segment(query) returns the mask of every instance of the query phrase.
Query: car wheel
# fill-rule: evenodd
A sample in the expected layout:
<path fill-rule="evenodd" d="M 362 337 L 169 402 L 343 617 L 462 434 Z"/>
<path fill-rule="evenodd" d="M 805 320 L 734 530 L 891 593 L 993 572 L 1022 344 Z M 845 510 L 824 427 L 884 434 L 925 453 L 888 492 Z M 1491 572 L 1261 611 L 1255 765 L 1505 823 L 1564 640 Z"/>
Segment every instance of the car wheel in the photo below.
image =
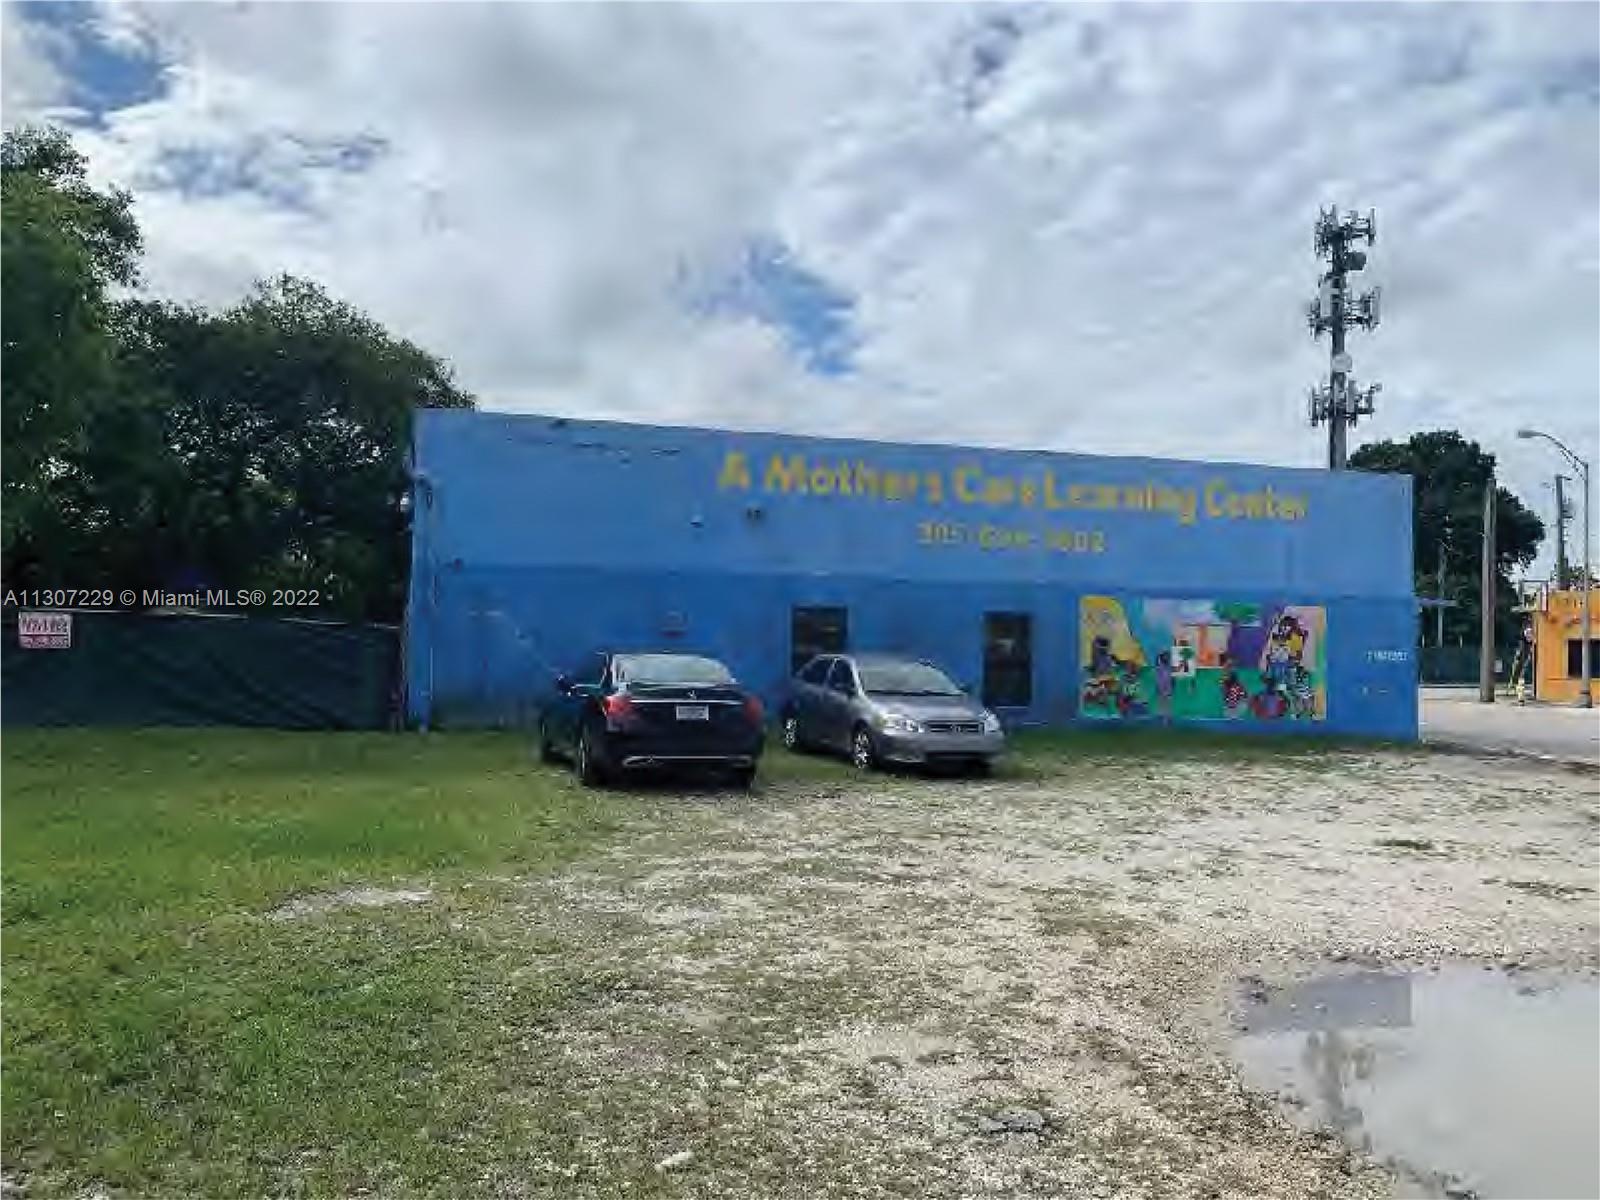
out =
<path fill-rule="evenodd" d="M 538 756 L 541 762 L 548 764 L 558 762 L 558 757 L 550 740 L 548 729 L 545 721 L 541 719 L 538 726 L 537 745 Z"/>
<path fill-rule="evenodd" d="M 992 759 L 984 758 L 979 758 L 972 761 L 969 765 L 969 772 L 972 776 L 981 778 L 988 777 L 992 774 L 994 764 Z"/>
<path fill-rule="evenodd" d="M 736 768 L 731 773 L 730 778 L 734 786 L 741 790 L 748 791 L 753 788 L 758 768 L 752 766 Z"/>
<path fill-rule="evenodd" d="M 877 753 L 869 730 L 864 727 L 858 727 L 852 736 L 851 751 L 851 762 L 859 771 L 871 771 L 877 764 Z"/>
<path fill-rule="evenodd" d="M 588 728 L 584 727 L 580 731 L 574 756 L 575 773 L 582 784 L 589 787 L 602 786 L 606 781 L 606 774 L 592 741 L 592 737 Z"/>
<path fill-rule="evenodd" d="M 798 717 L 792 713 L 785 716 L 782 723 L 782 742 L 785 748 L 792 752 L 799 752 L 803 747 L 799 726 Z"/>

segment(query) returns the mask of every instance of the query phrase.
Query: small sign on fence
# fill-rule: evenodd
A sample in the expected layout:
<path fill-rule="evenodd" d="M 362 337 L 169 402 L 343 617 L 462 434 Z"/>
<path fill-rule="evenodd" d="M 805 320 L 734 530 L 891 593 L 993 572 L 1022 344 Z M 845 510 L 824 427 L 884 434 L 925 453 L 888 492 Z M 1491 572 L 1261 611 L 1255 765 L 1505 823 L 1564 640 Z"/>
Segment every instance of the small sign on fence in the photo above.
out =
<path fill-rule="evenodd" d="M 18 635 L 20 647 L 27 649 L 70 649 L 72 641 L 72 613 L 23 612 L 18 614 Z"/>

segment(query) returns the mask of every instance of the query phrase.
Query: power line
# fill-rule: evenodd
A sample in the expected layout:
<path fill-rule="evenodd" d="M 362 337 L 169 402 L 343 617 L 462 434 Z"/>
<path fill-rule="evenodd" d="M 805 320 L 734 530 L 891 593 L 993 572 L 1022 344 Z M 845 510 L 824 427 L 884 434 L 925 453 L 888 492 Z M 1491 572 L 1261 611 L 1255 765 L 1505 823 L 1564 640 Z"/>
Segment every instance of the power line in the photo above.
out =
<path fill-rule="evenodd" d="M 1320 211 L 1314 230 L 1314 249 L 1319 258 L 1328 258 L 1330 266 L 1320 279 L 1319 297 L 1307 307 L 1308 326 L 1314 339 L 1328 331 L 1331 335 L 1329 382 L 1309 390 L 1309 413 L 1312 426 L 1329 423 L 1328 462 L 1329 470 L 1344 470 L 1347 459 L 1347 427 L 1355 425 L 1360 416 L 1373 414 L 1380 383 L 1360 388 L 1351 373 L 1353 364 L 1345 346 L 1345 332 L 1351 326 L 1373 329 L 1379 324 L 1379 287 L 1356 297 L 1350 293 L 1348 274 L 1365 268 L 1368 256 L 1351 244 L 1364 236 L 1369 247 L 1375 243 L 1375 211 L 1363 218 L 1351 211 L 1341 218 L 1335 207 Z"/>

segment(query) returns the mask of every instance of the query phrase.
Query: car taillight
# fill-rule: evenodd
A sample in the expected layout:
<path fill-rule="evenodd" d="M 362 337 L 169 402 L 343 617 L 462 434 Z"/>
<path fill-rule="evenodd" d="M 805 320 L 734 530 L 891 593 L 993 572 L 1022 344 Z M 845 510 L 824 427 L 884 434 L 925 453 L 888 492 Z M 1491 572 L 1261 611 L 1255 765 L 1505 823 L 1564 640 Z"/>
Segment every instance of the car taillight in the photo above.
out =
<path fill-rule="evenodd" d="M 745 714 L 752 724 L 759 725 L 764 721 L 764 710 L 760 699 L 752 694 L 745 698 L 744 708 Z"/>
<path fill-rule="evenodd" d="M 634 707 L 629 696 L 622 694 L 614 694 L 604 698 L 602 702 L 603 710 L 608 718 L 614 719 L 627 717 L 633 715 Z"/>

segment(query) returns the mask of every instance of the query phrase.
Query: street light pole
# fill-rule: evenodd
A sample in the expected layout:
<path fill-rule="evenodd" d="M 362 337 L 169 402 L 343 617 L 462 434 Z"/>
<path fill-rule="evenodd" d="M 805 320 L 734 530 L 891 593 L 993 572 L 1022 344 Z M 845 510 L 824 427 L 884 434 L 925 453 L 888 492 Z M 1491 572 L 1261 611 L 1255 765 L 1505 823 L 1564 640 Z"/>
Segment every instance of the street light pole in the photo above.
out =
<path fill-rule="evenodd" d="M 1592 676 L 1591 581 L 1592 577 L 1591 556 L 1590 494 L 1591 484 L 1589 463 L 1552 435 L 1532 428 L 1520 428 L 1516 434 L 1521 439 L 1539 438 L 1550 442 L 1577 468 L 1581 476 L 1584 493 L 1584 530 L 1581 629 L 1581 694 L 1578 704 L 1586 708 L 1593 707 Z"/>

